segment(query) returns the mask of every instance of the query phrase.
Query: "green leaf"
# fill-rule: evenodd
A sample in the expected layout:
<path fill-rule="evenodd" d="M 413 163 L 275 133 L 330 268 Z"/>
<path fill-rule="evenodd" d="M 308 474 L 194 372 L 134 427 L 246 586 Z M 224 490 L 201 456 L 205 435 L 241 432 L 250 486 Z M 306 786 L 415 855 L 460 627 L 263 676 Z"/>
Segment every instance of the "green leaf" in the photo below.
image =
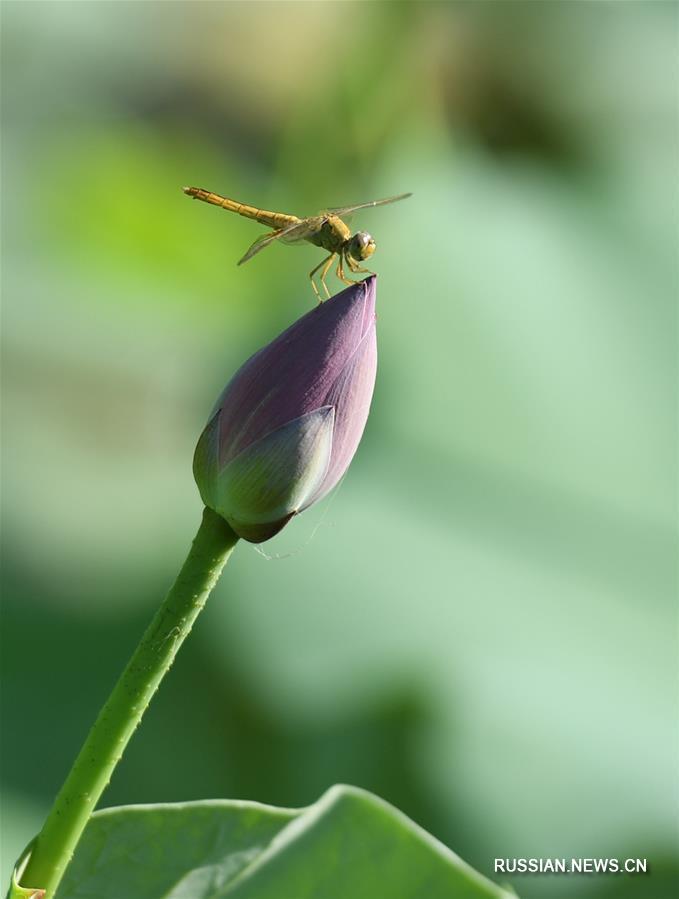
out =
<path fill-rule="evenodd" d="M 13 876 L 8 895 L 8 899 L 43 899 L 45 892 L 44 890 L 27 888 L 23 887 L 17 882 L 16 873 Z"/>
<path fill-rule="evenodd" d="M 31 845 L 29 845 L 24 851 L 18 861 L 13 871 L 7 899 L 43 899 L 44 895 L 44 890 L 27 888 L 20 885 L 19 881 L 23 870 L 24 870 L 30 853 Z"/>
<path fill-rule="evenodd" d="M 437 899 L 505 899 L 511 895 L 491 883 L 392 806 L 373 795 L 353 787 L 334 786 L 315 805 L 299 810 L 279 809 L 252 802 L 210 801 L 171 805 L 128 806 L 97 812 L 91 819 L 57 895 L 57 899 L 252 899 Z"/>

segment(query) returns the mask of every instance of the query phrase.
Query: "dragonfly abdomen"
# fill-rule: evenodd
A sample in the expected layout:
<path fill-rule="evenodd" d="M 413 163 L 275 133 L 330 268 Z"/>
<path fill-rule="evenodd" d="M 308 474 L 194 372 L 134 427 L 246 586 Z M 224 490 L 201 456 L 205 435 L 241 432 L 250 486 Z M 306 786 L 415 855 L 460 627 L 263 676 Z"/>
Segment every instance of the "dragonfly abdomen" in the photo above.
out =
<path fill-rule="evenodd" d="M 218 206 L 277 230 L 300 221 L 296 216 L 260 209 L 214 193 L 200 188 L 192 187 L 186 187 L 182 190 L 190 197 Z"/>

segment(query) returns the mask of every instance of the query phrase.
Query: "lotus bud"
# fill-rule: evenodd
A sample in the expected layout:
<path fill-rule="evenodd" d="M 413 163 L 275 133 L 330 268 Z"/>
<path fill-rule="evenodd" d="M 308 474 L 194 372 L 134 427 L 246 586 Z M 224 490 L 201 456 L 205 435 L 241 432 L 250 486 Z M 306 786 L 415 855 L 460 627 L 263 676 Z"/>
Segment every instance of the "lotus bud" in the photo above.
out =
<path fill-rule="evenodd" d="M 352 285 L 314 308 L 245 362 L 223 391 L 199 440 L 194 459 L 194 475 L 204 504 L 222 516 L 240 537 L 254 543 L 265 541 L 280 531 L 291 518 L 325 496 L 344 475 L 357 448 L 367 420 L 375 382 L 377 359 L 375 316 L 376 277 Z"/>

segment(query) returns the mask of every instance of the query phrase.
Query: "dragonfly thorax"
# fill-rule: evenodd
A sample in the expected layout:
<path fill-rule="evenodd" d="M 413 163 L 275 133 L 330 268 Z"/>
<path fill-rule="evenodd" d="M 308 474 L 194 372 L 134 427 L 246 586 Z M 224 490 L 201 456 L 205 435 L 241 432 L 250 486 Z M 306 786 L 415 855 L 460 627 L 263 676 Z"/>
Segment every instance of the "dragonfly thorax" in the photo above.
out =
<path fill-rule="evenodd" d="M 374 252 L 376 248 L 375 242 L 371 235 L 364 231 L 359 231 L 351 237 L 348 242 L 347 249 L 348 254 L 356 261 L 361 261 L 370 257 Z"/>

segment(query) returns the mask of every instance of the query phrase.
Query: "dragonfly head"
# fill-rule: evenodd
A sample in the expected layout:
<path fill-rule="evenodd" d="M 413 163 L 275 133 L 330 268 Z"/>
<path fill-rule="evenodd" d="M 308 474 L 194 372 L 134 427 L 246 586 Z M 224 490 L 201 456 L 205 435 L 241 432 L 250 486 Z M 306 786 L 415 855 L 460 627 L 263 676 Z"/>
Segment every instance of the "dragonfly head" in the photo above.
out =
<path fill-rule="evenodd" d="M 359 261 L 365 260 L 373 254 L 376 248 L 375 242 L 371 235 L 364 231 L 359 231 L 350 238 L 348 245 L 348 253 L 354 260 Z"/>

